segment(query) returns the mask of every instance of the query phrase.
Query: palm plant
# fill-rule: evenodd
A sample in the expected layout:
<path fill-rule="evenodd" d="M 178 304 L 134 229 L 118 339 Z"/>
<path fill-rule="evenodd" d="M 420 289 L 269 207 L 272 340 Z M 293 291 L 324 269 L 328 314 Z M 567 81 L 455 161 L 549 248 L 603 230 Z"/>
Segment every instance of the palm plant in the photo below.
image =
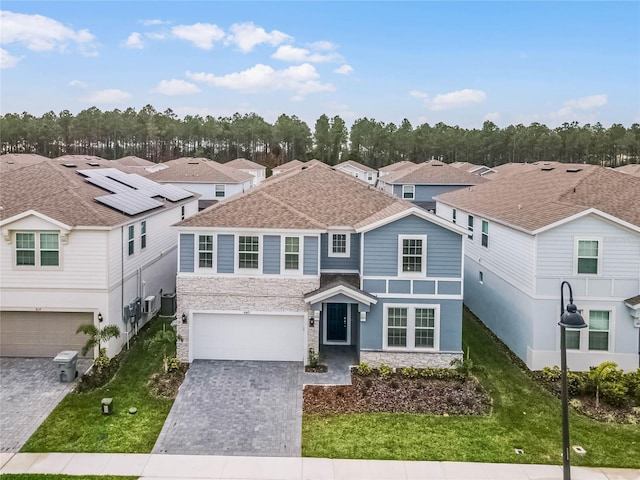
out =
<path fill-rule="evenodd" d="M 175 327 L 171 326 L 168 330 L 166 327 L 166 323 L 163 323 L 162 330 L 158 331 L 152 338 L 145 341 L 145 348 L 148 349 L 153 348 L 158 345 L 162 351 L 163 357 L 163 368 L 165 375 L 169 370 L 169 352 L 173 352 L 175 350 L 177 341 L 181 341 L 184 339 L 177 332 Z"/>
<path fill-rule="evenodd" d="M 77 329 L 76 334 L 83 333 L 89 336 L 88 340 L 81 349 L 81 355 L 86 355 L 89 350 L 91 350 L 97 346 L 99 352 L 99 356 L 106 355 L 102 346 L 112 338 L 118 338 L 120 335 L 120 329 L 115 325 L 108 325 L 101 329 L 92 324 L 82 324 Z"/>

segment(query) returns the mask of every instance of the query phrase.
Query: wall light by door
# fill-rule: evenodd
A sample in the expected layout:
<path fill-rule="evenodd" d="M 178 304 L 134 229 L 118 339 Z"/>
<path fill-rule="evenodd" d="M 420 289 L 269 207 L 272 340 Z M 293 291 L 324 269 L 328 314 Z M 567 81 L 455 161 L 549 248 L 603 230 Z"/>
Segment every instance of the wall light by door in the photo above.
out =
<path fill-rule="evenodd" d="M 97 318 L 99 322 L 103 322 L 103 317 L 101 313 L 99 311 Z"/>
<path fill-rule="evenodd" d="M 186 313 L 183 313 L 181 319 L 182 317 L 182 323 L 185 324 L 187 323 L 187 317 Z"/>

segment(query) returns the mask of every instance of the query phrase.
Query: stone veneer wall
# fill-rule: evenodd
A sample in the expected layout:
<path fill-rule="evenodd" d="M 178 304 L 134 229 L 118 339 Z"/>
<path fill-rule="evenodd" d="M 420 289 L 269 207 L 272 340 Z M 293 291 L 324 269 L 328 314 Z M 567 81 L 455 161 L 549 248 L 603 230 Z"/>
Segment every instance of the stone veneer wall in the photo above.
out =
<path fill-rule="evenodd" d="M 176 280 L 178 333 L 184 340 L 177 345 L 177 357 L 185 363 L 189 358 L 189 325 L 181 322 L 183 312 L 189 315 L 189 311 L 216 310 L 225 310 L 265 312 L 307 312 L 310 318 L 313 313 L 303 298 L 304 294 L 319 288 L 319 278 L 246 277 L 179 276 Z M 319 344 L 318 323 L 313 327 L 307 326 L 308 336 L 308 348 L 313 348 L 318 352 Z"/>
<path fill-rule="evenodd" d="M 433 353 L 411 352 L 366 351 L 360 351 L 360 361 L 368 364 L 372 367 L 376 368 L 383 364 L 396 368 L 399 367 L 408 367 L 423 368 L 427 367 L 436 368 L 453 368 L 450 364 L 453 359 L 463 359 L 463 353 Z"/>

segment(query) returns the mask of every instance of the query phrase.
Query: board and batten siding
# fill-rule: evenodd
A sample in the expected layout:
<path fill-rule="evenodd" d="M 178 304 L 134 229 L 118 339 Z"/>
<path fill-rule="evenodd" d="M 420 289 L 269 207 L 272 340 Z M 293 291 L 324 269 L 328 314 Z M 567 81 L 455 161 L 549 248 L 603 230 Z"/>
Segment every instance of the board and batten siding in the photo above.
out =
<path fill-rule="evenodd" d="M 179 254 L 180 272 L 194 272 L 194 263 L 195 235 L 182 233 L 180 236 L 180 249 Z"/>
<path fill-rule="evenodd" d="M 318 275 L 318 237 L 310 236 L 304 236 L 303 259 L 303 275 Z"/>
<path fill-rule="evenodd" d="M 217 273 L 234 273 L 235 238 L 234 235 L 223 235 L 219 234 L 217 237 Z"/>
<path fill-rule="evenodd" d="M 462 348 L 462 300 L 445 300 L 419 299 L 400 299 L 386 298 L 379 300 L 377 304 L 371 306 L 370 312 L 367 313 L 365 322 L 360 322 L 360 347 L 364 350 L 381 350 L 383 346 L 383 332 L 384 324 L 383 320 L 384 306 L 416 304 L 432 305 L 436 304 L 440 306 L 440 328 L 439 335 L 440 347 L 439 351 L 446 352 L 460 352 Z"/>
<path fill-rule="evenodd" d="M 277 235 L 265 235 L 263 238 L 263 274 L 280 274 L 281 262 L 281 237 Z"/>
<path fill-rule="evenodd" d="M 379 277 L 398 277 L 398 235 L 427 235 L 427 266 L 426 277 L 438 277 L 461 278 L 462 274 L 462 236 L 447 229 L 414 215 L 408 216 L 375 229 L 364 234 L 364 276 Z"/>
<path fill-rule="evenodd" d="M 575 295 L 584 295 L 601 297 L 608 296 L 627 298 L 637 295 L 640 290 L 640 235 L 591 214 L 537 235 L 537 294 L 545 295 L 558 290 L 560 279 L 571 281 Z M 601 256 L 600 271 L 598 275 L 576 275 L 576 260 L 577 262 L 576 242 L 577 238 L 584 239 L 600 239 Z"/>
<path fill-rule="evenodd" d="M 329 245 L 328 244 L 329 234 L 323 233 L 321 236 L 321 270 L 352 271 L 360 269 L 360 234 L 350 234 L 350 246 L 349 257 L 330 257 L 328 254 Z"/>

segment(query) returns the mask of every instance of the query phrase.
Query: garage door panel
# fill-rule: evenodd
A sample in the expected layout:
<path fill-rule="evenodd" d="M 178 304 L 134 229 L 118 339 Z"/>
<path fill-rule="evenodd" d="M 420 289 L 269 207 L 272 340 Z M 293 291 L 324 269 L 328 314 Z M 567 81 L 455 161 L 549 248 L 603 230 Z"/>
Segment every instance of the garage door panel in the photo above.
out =
<path fill-rule="evenodd" d="M 197 314 L 193 315 L 191 347 L 194 359 L 247 360 L 286 361 L 303 361 L 304 355 L 304 317 L 300 315 L 257 315 L 227 314 Z"/>
<path fill-rule="evenodd" d="M 6 311 L 0 313 L 0 356 L 30 357 L 53 357 L 63 350 L 79 350 L 86 342 L 87 336 L 75 333 L 79 325 L 93 322 L 93 313 L 89 312 L 28 312 Z"/>

